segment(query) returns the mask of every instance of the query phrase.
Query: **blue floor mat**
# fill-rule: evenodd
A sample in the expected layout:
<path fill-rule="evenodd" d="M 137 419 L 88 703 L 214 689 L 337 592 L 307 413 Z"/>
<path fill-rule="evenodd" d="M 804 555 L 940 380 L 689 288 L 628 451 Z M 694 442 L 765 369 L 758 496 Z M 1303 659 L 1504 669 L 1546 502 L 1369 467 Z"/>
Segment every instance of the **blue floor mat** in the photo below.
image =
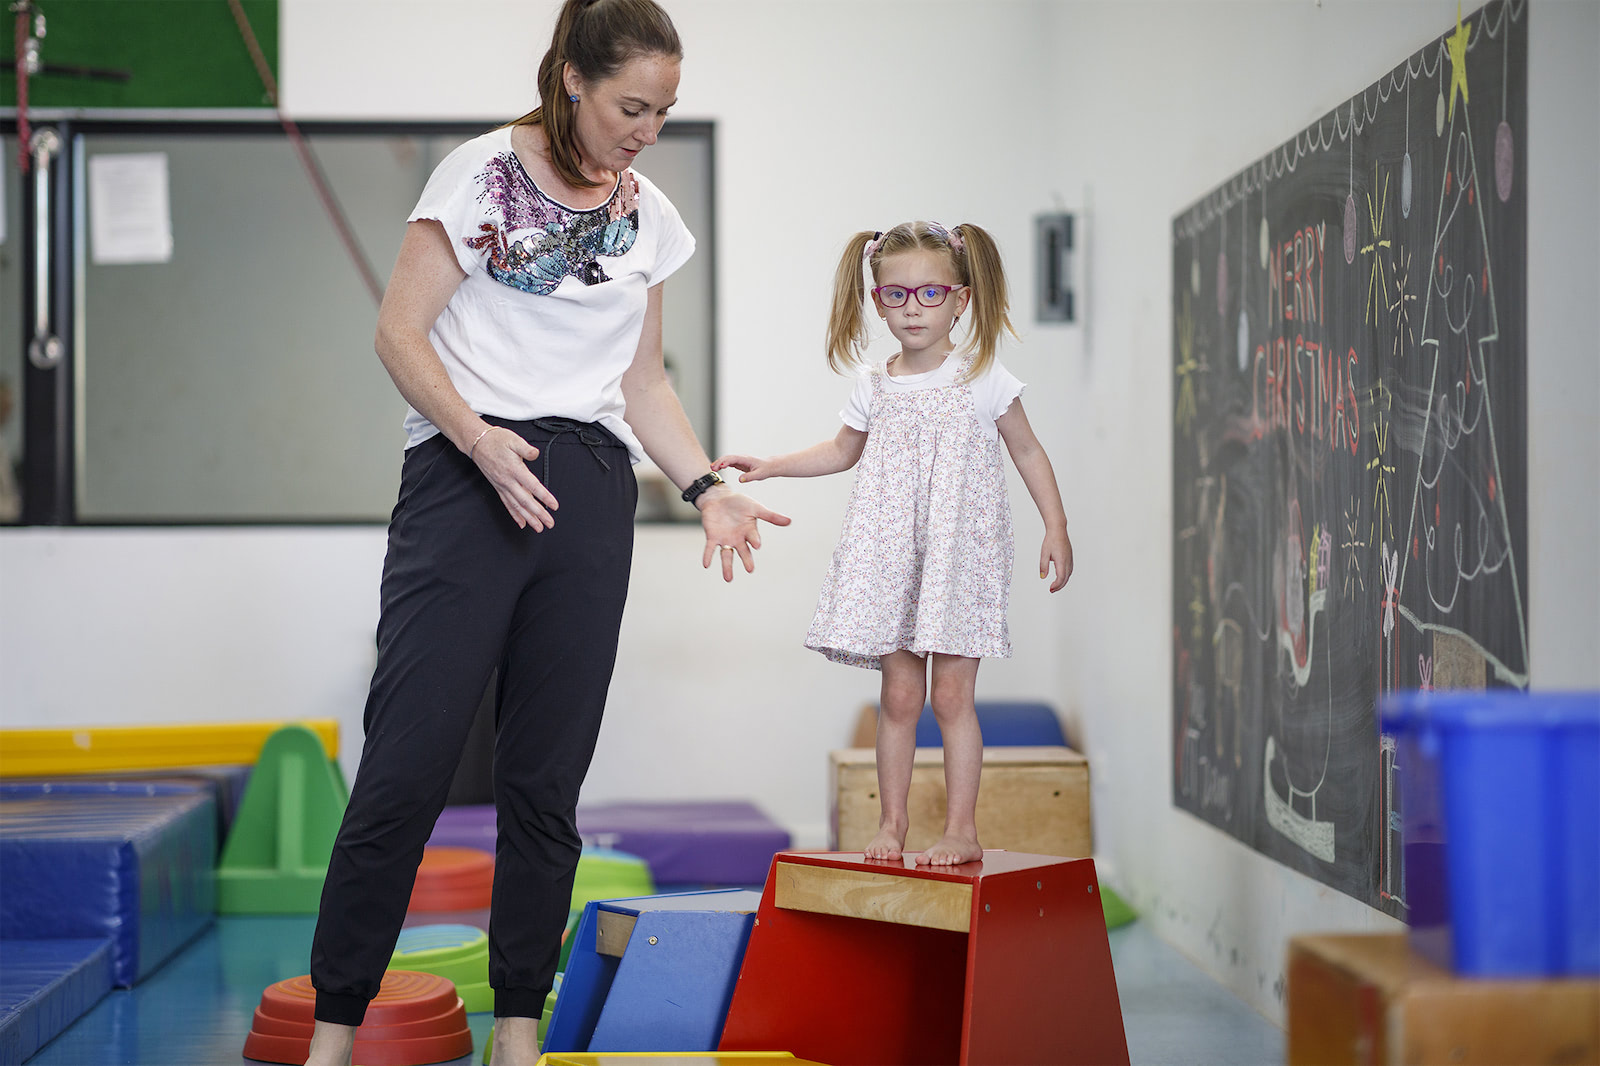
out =
<path fill-rule="evenodd" d="M 215 912 L 216 814 L 213 796 L 203 786 L 165 783 L 81 783 L 59 789 L 8 782 L 0 792 L 0 938 L 22 940 L 112 938 L 113 982 L 125 988 L 150 972 L 212 922 Z"/>
<path fill-rule="evenodd" d="M 108 939 L 75 939 L 71 940 L 0 940 L 0 1064 L 22 1063 L 89 1010 L 112 988 L 112 942 Z"/>

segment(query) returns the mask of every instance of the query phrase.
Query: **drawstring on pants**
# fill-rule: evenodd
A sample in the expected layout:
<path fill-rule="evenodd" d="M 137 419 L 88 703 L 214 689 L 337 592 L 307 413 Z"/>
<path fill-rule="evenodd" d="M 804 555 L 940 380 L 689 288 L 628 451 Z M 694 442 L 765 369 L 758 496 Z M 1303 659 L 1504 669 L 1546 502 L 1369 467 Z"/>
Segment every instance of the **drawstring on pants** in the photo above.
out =
<path fill-rule="evenodd" d="M 601 446 L 608 446 L 613 443 L 587 423 L 559 417 L 547 416 L 532 420 L 532 425 L 552 434 L 543 450 L 543 483 L 549 486 L 551 447 L 560 436 L 571 433 L 585 446 L 605 471 L 610 472 L 610 466 L 597 449 Z"/>

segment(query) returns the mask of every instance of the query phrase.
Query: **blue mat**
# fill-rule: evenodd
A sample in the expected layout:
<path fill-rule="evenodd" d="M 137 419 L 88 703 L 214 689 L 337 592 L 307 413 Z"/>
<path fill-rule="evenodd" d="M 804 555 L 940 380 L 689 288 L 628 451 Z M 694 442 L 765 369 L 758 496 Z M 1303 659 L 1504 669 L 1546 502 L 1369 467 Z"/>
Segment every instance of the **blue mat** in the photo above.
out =
<path fill-rule="evenodd" d="M 137 787 L 149 784 L 202 786 L 213 796 L 218 816 L 218 843 L 219 851 L 231 826 L 252 770 L 253 765 L 224 765 L 203 767 L 186 767 L 173 769 L 116 771 L 83 775 L 59 775 L 40 777 L 14 777 L 0 783 L 0 795 L 35 794 L 39 791 L 85 791 L 103 791 L 108 783 Z"/>
<path fill-rule="evenodd" d="M 985 746 L 1068 746 L 1055 711 L 1049 704 L 1029 701 L 977 701 L 976 710 Z M 918 722 L 915 741 L 918 747 L 942 747 L 942 736 L 931 706 L 926 705 Z"/>
<path fill-rule="evenodd" d="M 212 922 L 215 910 L 216 806 L 207 788 L 197 785 L 150 783 L 79 783 L 68 789 L 23 786 L 13 782 L 0 789 L 0 940 L 110 939 L 114 984 L 126 988 L 150 972 Z"/>
<path fill-rule="evenodd" d="M 112 987 L 111 942 L 107 940 L 0 940 L 0 1064 L 22 1063 L 97 1003 Z"/>

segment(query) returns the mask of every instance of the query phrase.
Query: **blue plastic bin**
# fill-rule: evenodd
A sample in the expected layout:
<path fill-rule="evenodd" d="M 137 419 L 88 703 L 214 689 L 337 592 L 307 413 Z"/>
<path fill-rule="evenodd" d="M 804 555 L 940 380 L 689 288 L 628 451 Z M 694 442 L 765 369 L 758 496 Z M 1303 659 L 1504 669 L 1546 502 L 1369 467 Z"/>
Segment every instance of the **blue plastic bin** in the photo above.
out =
<path fill-rule="evenodd" d="M 1405 887 L 1414 949 L 1461 975 L 1487 977 L 1600 976 L 1600 693 L 1535 693 L 1493 689 L 1479 692 L 1405 692 L 1386 696 L 1381 708 L 1382 729 L 1396 740 L 1395 768 L 1401 784 Z"/>

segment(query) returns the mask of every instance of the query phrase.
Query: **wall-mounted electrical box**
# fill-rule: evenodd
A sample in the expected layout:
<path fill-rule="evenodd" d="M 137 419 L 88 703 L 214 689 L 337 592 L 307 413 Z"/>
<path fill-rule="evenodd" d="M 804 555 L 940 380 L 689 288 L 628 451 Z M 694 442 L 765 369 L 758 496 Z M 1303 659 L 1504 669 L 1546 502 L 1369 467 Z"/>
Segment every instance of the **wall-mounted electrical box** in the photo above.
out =
<path fill-rule="evenodd" d="M 1072 323 L 1078 321 L 1073 288 L 1073 261 L 1075 245 L 1076 216 L 1066 213 L 1041 214 L 1035 218 L 1036 308 L 1036 321 Z"/>

